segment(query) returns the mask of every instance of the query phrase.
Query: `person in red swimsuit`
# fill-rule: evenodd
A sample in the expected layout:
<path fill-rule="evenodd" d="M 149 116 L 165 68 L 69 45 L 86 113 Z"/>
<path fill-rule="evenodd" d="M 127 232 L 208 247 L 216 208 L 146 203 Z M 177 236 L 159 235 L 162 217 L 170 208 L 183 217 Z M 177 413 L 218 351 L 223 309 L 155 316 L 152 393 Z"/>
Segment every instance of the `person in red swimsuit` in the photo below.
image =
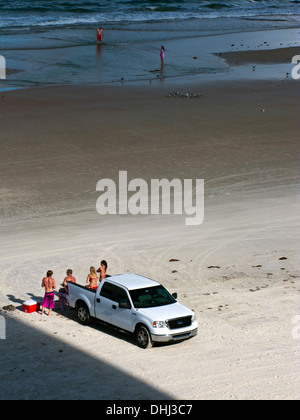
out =
<path fill-rule="evenodd" d="M 99 27 L 96 32 L 97 40 L 98 44 L 100 44 L 102 40 L 103 36 L 103 31 L 102 27 Z"/>
<path fill-rule="evenodd" d="M 98 277 L 96 273 L 96 271 L 94 267 L 90 267 L 90 273 L 87 277 L 86 283 L 89 283 L 88 287 L 87 285 L 86 287 L 90 289 L 97 290 L 98 287 L 97 283 Z"/>

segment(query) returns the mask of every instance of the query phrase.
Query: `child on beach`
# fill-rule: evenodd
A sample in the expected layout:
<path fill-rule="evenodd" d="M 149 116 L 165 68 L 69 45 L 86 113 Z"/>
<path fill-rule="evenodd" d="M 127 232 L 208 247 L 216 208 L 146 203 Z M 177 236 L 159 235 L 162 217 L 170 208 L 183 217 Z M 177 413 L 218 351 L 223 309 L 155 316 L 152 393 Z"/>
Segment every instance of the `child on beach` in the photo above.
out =
<path fill-rule="evenodd" d="M 53 310 L 55 306 L 54 299 L 54 289 L 56 289 L 56 286 L 55 281 L 52 277 L 53 273 L 50 269 L 49 271 L 48 269 L 46 277 L 43 278 L 41 287 L 45 287 L 45 295 L 42 304 L 42 316 L 44 313 L 44 309 L 49 307 L 49 311 L 48 316 L 50 316 L 52 311 L 52 308 Z"/>
<path fill-rule="evenodd" d="M 161 62 L 161 68 L 165 67 L 164 66 L 164 54 L 165 50 L 164 46 L 161 46 L 160 54 Z"/>
<path fill-rule="evenodd" d="M 88 274 L 86 282 L 86 283 L 89 283 L 89 285 L 85 287 L 95 290 L 97 290 L 98 286 L 97 283 L 98 277 L 96 273 L 94 266 L 90 267 L 90 274 Z"/>

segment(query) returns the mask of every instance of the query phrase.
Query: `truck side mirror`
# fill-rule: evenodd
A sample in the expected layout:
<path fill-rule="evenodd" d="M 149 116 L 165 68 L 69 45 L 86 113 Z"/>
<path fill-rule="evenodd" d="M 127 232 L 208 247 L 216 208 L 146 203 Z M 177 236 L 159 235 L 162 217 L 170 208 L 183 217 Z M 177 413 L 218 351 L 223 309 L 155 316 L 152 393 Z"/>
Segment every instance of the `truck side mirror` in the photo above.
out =
<path fill-rule="evenodd" d="M 178 296 L 177 293 L 173 293 L 172 296 L 174 299 L 177 299 Z"/>

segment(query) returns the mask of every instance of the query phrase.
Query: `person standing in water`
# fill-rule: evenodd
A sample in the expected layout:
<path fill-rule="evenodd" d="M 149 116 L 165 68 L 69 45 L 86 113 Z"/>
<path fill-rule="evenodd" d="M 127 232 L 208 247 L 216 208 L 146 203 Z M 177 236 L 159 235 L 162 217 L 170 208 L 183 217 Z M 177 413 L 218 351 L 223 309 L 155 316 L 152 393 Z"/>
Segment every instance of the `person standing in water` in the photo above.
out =
<path fill-rule="evenodd" d="M 161 46 L 160 54 L 161 62 L 161 70 L 164 66 L 164 60 L 165 50 L 164 46 Z"/>
<path fill-rule="evenodd" d="M 102 41 L 103 35 L 103 31 L 102 27 L 99 27 L 96 32 L 97 39 L 98 45 L 100 45 Z"/>

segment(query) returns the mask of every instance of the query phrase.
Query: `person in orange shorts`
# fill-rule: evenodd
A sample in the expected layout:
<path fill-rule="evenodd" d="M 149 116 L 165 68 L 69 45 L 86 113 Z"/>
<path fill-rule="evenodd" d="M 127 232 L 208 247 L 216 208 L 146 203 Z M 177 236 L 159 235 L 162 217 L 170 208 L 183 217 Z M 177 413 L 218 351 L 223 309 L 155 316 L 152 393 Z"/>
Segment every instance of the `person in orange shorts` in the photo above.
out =
<path fill-rule="evenodd" d="M 102 27 L 99 27 L 96 32 L 96 35 L 98 44 L 101 44 L 103 36 L 103 31 Z"/>

